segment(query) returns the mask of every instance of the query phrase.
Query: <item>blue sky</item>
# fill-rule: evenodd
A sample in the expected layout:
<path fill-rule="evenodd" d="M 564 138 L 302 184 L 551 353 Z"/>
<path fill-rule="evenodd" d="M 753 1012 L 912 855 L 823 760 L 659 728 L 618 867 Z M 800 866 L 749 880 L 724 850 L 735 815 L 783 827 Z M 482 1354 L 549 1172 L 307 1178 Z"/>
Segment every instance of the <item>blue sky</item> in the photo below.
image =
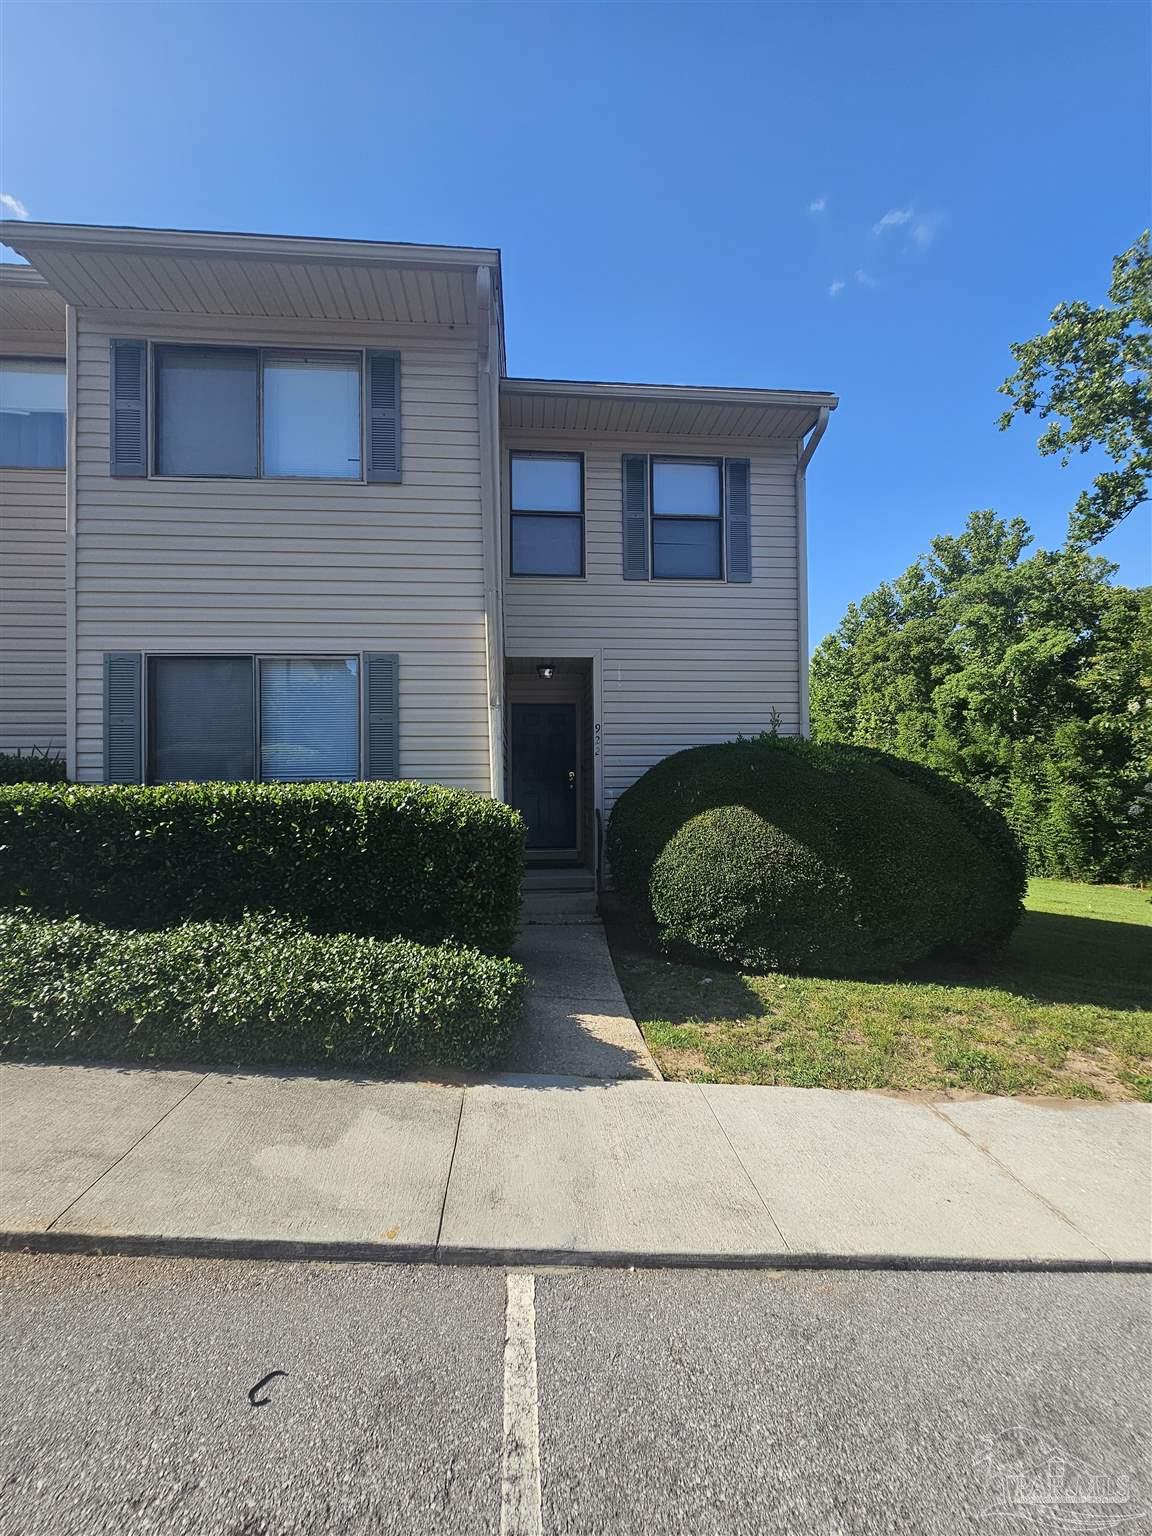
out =
<path fill-rule="evenodd" d="M 229 229 L 501 246 L 504 258 L 510 370 L 518 374 L 836 390 L 843 400 L 809 474 L 812 642 L 837 623 L 847 602 L 904 568 L 937 532 L 957 530 L 973 507 L 1025 516 L 1043 543 L 1057 543 L 1088 462 L 1066 469 L 1035 454 L 1036 424 L 996 431 L 1009 342 L 1036 334 L 1059 299 L 1104 297 L 1111 259 L 1150 221 L 1150 10 L 1139 3 L 682 4 L 30 4 L 9 0 L 0 9 L 3 103 L 0 188 L 43 220 Z M 1147 507 L 1102 546 L 1132 583 L 1152 578 Z"/>

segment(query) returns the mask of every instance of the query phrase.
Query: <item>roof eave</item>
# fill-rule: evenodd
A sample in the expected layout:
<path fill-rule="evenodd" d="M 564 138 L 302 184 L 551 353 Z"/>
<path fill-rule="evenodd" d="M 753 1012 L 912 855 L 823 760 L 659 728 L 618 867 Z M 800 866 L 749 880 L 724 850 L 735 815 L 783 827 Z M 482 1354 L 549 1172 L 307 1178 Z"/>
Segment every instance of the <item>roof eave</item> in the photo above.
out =
<path fill-rule="evenodd" d="M 514 377 L 501 380 L 501 393 L 523 396 L 546 396 L 571 398 L 673 401 L 787 408 L 836 409 L 839 397 L 829 392 L 738 388 L 522 378 Z"/>
<path fill-rule="evenodd" d="M 45 278 L 31 266 L 23 263 L 0 263 L 0 284 L 46 289 L 50 286 Z"/>
<path fill-rule="evenodd" d="M 480 266 L 500 267 L 500 250 L 493 248 L 454 247 L 305 237 L 106 226 L 72 225 L 11 220 L 0 221 L 0 242 L 31 260 L 25 247 L 63 246 L 96 248 L 105 251 L 150 252 L 175 256 L 249 256 L 255 259 L 363 263 L 412 268 L 472 270 Z"/>

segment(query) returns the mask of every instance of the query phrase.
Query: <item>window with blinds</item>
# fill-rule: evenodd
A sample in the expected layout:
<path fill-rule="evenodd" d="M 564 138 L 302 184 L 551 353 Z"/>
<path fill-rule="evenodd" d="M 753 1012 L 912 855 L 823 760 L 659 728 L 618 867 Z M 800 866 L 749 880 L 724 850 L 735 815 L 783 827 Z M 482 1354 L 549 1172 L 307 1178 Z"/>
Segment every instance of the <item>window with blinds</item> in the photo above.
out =
<path fill-rule="evenodd" d="M 723 578 L 721 462 L 657 459 L 652 460 L 652 576 L 659 579 L 719 579 Z"/>
<path fill-rule="evenodd" d="M 265 658 L 259 662 L 260 706 L 260 778 L 280 782 L 356 780 L 359 767 L 359 660 L 350 658 Z"/>
<path fill-rule="evenodd" d="M 360 665 L 358 657 L 200 656 L 150 656 L 147 668 L 147 779 L 153 783 L 259 780 L 277 782 L 353 781 L 360 777 Z"/>
<path fill-rule="evenodd" d="M 65 364 L 62 360 L 35 358 L 0 357 L 0 466 L 24 468 L 61 468 L 65 465 L 66 442 L 66 387 Z"/>
<path fill-rule="evenodd" d="M 259 413 L 258 394 L 258 353 L 247 349 L 176 345 L 155 347 L 156 426 L 156 471 L 163 476 L 251 478 L 259 474 L 257 446 Z"/>
<path fill-rule="evenodd" d="M 513 576 L 581 577 L 584 570 L 584 493 L 582 456 L 523 452 L 511 455 L 511 572 Z"/>
<path fill-rule="evenodd" d="M 155 431 L 154 473 L 174 477 L 362 479 L 362 423 L 363 353 L 157 343 L 153 348 Z M 143 342 L 114 342 L 118 368 L 135 388 L 133 401 L 141 451 L 130 467 L 120 462 L 124 456 L 113 447 L 113 474 L 146 473 L 145 431 L 147 367 Z M 399 480 L 398 354 L 369 353 L 373 361 L 371 406 L 375 412 L 378 375 L 391 382 L 388 443 L 374 453 L 369 470 Z M 124 368 L 138 350 L 135 371 Z"/>
<path fill-rule="evenodd" d="M 263 353 L 263 474 L 268 477 L 357 478 L 361 475 L 361 362 L 358 354 L 275 351 Z"/>
<path fill-rule="evenodd" d="M 253 664 L 251 656 L 171 657 L 149 658 L 148 779 L 154 783 L 252 780 L 255 766 L 255 737 Z"/>

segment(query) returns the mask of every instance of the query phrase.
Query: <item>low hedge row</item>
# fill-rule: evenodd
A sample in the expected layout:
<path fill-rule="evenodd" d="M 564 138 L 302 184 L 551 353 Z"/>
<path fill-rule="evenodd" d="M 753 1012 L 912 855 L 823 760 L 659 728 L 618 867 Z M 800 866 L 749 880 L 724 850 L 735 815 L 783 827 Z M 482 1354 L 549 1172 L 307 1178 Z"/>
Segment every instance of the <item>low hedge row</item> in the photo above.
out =
<path fill-rule="evenodd" d="M 407 782 L 340 784 L 183 784 L 160 786 L 14 786 L 0 789 L 0 906 L 25 906 L 59 916 L 75 915 L 116 926 L 158 928 L 193 919 L 234 921 L 247 912 L 275 912 L 300 919 L 315 931 L 407 937 L 430 943 L 452 940 L 494 952 L 507 951 L 516 933 L 522 869 L 523 822 L 511 808 L 475 793 Z"/>
<path fill-rule="evenodd" d="M 55 920 L 22 910 L 0 912 L 0 1055 L 260 1065 L 347 1066 L 393 1068 L 416 1062 L 463 1068 L 487 1068 L 505 1048 L 518 1017 L 524 973 L 514 962 L 453 945 L 425 946 L 406 940 L 385 941 L 345 934 L 314 936 L 288 919 L 264 916 L 230 924 L 197 922 L 162 931 L 119 931 L 75 919 Z"/>
<path fill-rule="evenodd" d="M 41 751 L 0 753 L 0 785 L 25 784 L 61 784 L 66 782 L 66 766 L 63 758 Z"/>

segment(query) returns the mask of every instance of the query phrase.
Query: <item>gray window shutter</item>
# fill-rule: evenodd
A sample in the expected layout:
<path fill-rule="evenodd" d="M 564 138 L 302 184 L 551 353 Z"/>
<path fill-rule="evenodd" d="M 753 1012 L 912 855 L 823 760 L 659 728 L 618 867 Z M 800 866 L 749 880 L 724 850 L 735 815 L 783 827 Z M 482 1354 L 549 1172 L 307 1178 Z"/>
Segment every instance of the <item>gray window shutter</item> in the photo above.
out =
<path fill-rule="evenodd" d="M 111 784 L 137 784 L 142 782 L 142 655 L 138 652 L 116 652 L 104 654 L 104 732 L 105 782 Z"/>
<path fill-rule="evenodd" d="M 144 477 L 148 470 L 147 393 L 147 343 L 141 340 L 113 339 L 111 343 L 110 472 L 115 477 Z"/>
<path fill-rule="evenodd" d="M 745 459 L 725 459 L 725 507 L 726 575 L 728 581 L 746 583 L 752 580 L 751 548 L 750 461 Z"/>
<path fill-rule="evenodd" d="M 649 460 L 646 454 L 622 456 L 623 544 L 623 576 L 625 580 L 649 580 Z"/>
<path fill-rule="evenodd" d="M 366 653 L 363 657 L 363 777 L 369 780 L 398 779 L 400 766 L 399 731 L 399 655 L 386 653 Z"/>
<path fill-rule="evenodd" d="M 366 356 L 368 425 L 367 434 L 367 481 L 372 482 L 395 483 L 401 482 L 401 355 L 392 351 L 369 351 Z"/>

